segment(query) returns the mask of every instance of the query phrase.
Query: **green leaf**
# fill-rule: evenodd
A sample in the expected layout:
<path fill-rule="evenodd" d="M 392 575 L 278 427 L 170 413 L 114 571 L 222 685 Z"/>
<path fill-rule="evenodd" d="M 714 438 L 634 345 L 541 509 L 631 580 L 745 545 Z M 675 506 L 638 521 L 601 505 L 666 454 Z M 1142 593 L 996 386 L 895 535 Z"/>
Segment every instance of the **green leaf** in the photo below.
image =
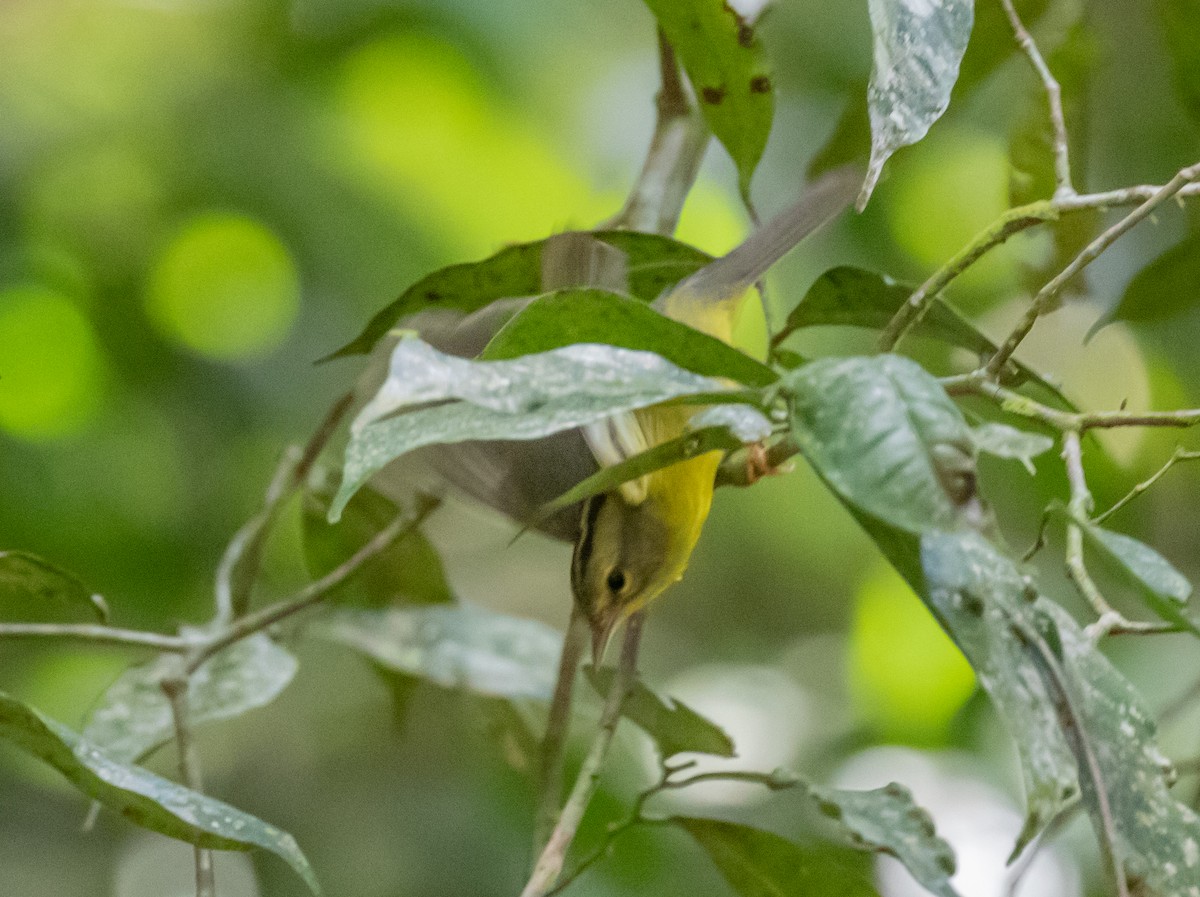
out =
<path fill-rule="evenodd" d="M 1182 612 L 1182 608 L 1188 601 L 1193 591 L 1191 583 L 1153 548 L 1131 537 L 1105 529 L 1089 521 L 1077 521 L 1092 546 L 1121 572 L 1126 580 L 1132 584 L 1146 604 L 1162 619 L 1200 636 L 1200 628 Z"/>
<path fill-rule="evenodd" d="M 860 210 L 865 206 L 887 160 L 896 149 L 919 141 L 947 107 L 972 27 L 973 0 L 945 0 L 941 2 L 916 4 L 891 0 L 868 0 L 873 36 L 873 66 L 867 94 L 872 136 L 870 163 L 858 204 Z"/>
<path fill-rule="evenodd" d="M 1095 329 L 1115 321 L 1150 322 L 1168 319 L 1200 304 L 1200 228 L 1193 231 L 1180 242 L 1160 255 L 1135 275 L 1126 288 L 1118 304 Z"/>
<path fill-rule="evenodd" d="M 32 554 L 21 551 L 1 551 L 0 556 L 0 616 L 9 621 L 48 622 L 76 621 L 82 616 L 101 622 L 107 622 L 108 610 L 103 598 L 89 589 L 74 575 Z"/>
<path fill-rule="evenodd" d="M 1131 892 L 1166 897 L 1200 892 L 1200 818 L 1191 808 L 1175 799 L 1170 792 L 1166 761 L 1156 741 L 1156 726 L 1141 694 L 1098 650 L 1067 613 L 1049 601 L 1038 599 L 1033 611 L 1041 616 L 1037 630 L 1056 629 L 1064 652 L 1058 669 L 1085 742 L 1099 768 L 1099 781 L 1092 784 L 1104 791 L 1116 836 L 1116 852 L 1122 857 Z M 1092 788 L 1084 788 L 1084 798 L 1098 832 L 1104 810 Z"/>
<path fill-rule="evenodd" d="M 739 396 L 723 383 L 683 370 L 655 354 L 599 345 L 576 345 L 507 361 L 473 361 L 446 355 L 412 337 L 401 340 L 393 353 L 389 376 L 355 421 L 345 459 L 342 484 L 330 510 L 329 519 L 335 523 L 347 502 L 363 483 L 393 459 L 425 445 L 487 439 L 532 440 L 617 414 L 689 395 L 707 395 L 715 402 Z M 395 415 L 409 406 L 460 399 Z"/>
<path fill-rule="evenodd" d="M 834 854 L 814 847 L 802 847 L 775 834 L 756 828 L 718 820 L 687 817 L 672 817 L 671 822 L 687 832 L 706 851 L 730 886 L 741 897 L 809 897 L 816 894 L 825 897 L 878 897 L 877 892 L 862 873 L 843 864 Z"/>
<path fill-rule="evenodd" d="M 851 326 L 882 330 L 915 290 L 915 286 L 895 281 L 885 275 L 849 266 L 840 266 L 827 271 L 814 282 L 804 297 L 789 315 L 776 340 L 780 342 L 796 330 L 814 326 Z M 913 334 L 964 349 L 981 358 L 994 354 L 998 347 L 978 330 L 963 316 L 939 297 L 935 297 L 927 313 L 912 330 Z M 1056 388 L 1020 362 L 1012 361 L 1008 375 L 1014 383 L 1033 382 L 1054 397 L 1055 402 L 1067 408 L 1074 407 Z"/>
<path fill-rule="evenodd" d="M 207 849 L 246 850 L 258 847 L 270 851 L 288 863 L 314 893 L 321 893 L 314 873 L 291 835 L 223 802 L 207 797 L 142 769 L 114 761 L 76 733 L 0 691 L 0 736 L 58 770 L 81 792 L 142 827 Z"/>
<path fill-rule="evenodd" d="M 539 509 L 534 522 L 541 521 L 564 509 L 595 495 L 611 491 L 623 484 L 677 463 L 715 450 L 731 451 L 743 445 L 743 441 L 726 426 L 715 426 L 699 429 L 663 443 L 615 464 L 602 467 L 596 472 Z"/>
<path fill-rule="evenodd" d="M 1054 444 L 1054 440 L 1043 434 L 1018 429 L 1001 423 L 989 422 L 975 427 L 972 431 L 973 439 L 978 450 L 1004 459 L 1020 461 L 1031 476 L 1037 473 L 1032 459 L 1051 449 Z"/>
<path fill-rule="evenodd" d="M 920 533 L 930 528 L 955 529 L 982 514 L 975 488 L 974 442 L 962 415 L 935 379 L 914 362 L 898 356 L 888 355 L 871 358 L 821 359 L 789 373 L 784 380 L 792 394 L 793 435 L 807 460 L 842 499 L 877 519 L 907 532 Z"/>
<path fill-rule="evenodd" d="M 562 644 L 561 634 L 542 623 L 497 613 L 466 604 L 380 610 L 337 610 L 313 629 L 323 637 L 343 643 L 390 670 L 424 679 L 446 688 L 461 689 L 496 697 L 548 700 L 553 691 Z"/>
<path fill-rule="evenodd" d="M 190 679 L 187 700 L 190 723 L 194 726 L 233 718 L 272 702 L 291 681 L 298 667 L 295 657 L 265 635 L 258 634 L 239 641 L 219 652 L 202 665 Z M 82 734 L 87 741 L 104 751 L 110 759 L 123 763 L 137 762 L 175 737 L 171 706 L 161 687 L 164 678 L 172 674 L 178 663 L 178 657 L 162 657 L 150 663 L 130 668 L 108 688 L 91 714 Z"/>
<path fill-rule="evenodd" d="M 332 601 L 369 607 L 381 607 L 396 601 L 422 603 L 439 603 L 453 600 L 453 595 L 446 580 L 440 555 L 420 530 L 413 528 L 330 594 Z M 401 513 L 395 503 L 370 487 L 362 487 L 347 504 L 337 524 L 327 523 L 327 517 L 334 493 L 331 483 L 327 480 L 308 484 L 303 496 L 302 533 L 305 558 L 310 573 L 315 579 L 324 576 L 345 562 Z"/>
<path fill-rule="evenodd" d="M 634 684 L 622 708 L 622 714 L 649 735 L 654 742 L 663 761 L 682 753 L 699 753 L 729 758 L 736 756 L 733 740 L 720 727 L 681 702 L 653 691 L 639 679 Z M 611 689 L 614 676 L 612 669 L 588 667 L 585 672 L 596 693 L 605 698 Z"/>
<path fill-rule="evenodd" d="M 957 869 L 953 849 L 936 832 L 928 813 L 915 803 L 909 790 L 894 782 L 882 788 L 862 791 L 837 789 L 806 785 L 808 792 L 818 802 L 822 813 L 836 823 L 850 846 L 888 854 L 903 863 L 915 879 L 929 891 L 941 897 L 959 897 L 949 881 Z"/>
<path fill-rule="evenodd" d="M 753 26 L 724 0 L 645 0 L 679 57 L 697 96 L 702 114 L 714 134 L 726 148 L 738 169 L 742 196 L 748 196 L 751 178 L 765 148 L 773 120 L 774 96 L 765 53 Z"/>
<path fill-rule="evenodd" d="M 499 299 L 536 295 L 542 292 L 542 252 L 547 241 L 540 240 L 507 248 L 484 260 L 450 266 L 430 274 L 406 290 L 398 299 L 376 314 L 357 338 L 322 360 L 369 353 L 379 340 L 403 318 L 423 310 L 442 309 L 466 313 L 474 312 Z M 625 231 L 596 231 L 593 237 L 625 253 L 629 294 L 648 303 L 665 290 L 711 261 L 712 257 L 692 247 L 662 235 Z"/>
<path fill-rule="evenodd" d="M 1200 123 L 1200 54 L 1195 50 L 1200 44 L 1200 0 L 1156 0 L 1155 6 L 1162 27 L 1161 32 L 1165 40 L 1177 94 L 1194 121 Z"/>
<path fill-rule="evenodd" d="M 1012 631 L 1010 620 L 1027 620 L 1030 585 L 1015 564 L 977 534 L 929 532 L 917 541 L 908 557 L 893 550 L 888 556 L 927 604 L 971 664 L 1018 749 L 1025 783 L 1027 820 L 1016 850 L 1020 849 L 1065 808 L 1079 792 L 1074 761 L 1061 732 L 1054 702 L 1046 693 L 1034 663 Z"/>
<path fill-rule="evenodd" d="M 665 316 L 646 304 L 605 291 L 588 289 L 557 291 L 537 298 L 504 325 L 480 355 L 482 360 L 504 360 L 546 351 L 577 343 L 598 343 L 657 353 L 679 367 L 711 377 L 726 377 L 751 386 L 766 386 L 778 378 L 767 366 L 714 337 Z"/>

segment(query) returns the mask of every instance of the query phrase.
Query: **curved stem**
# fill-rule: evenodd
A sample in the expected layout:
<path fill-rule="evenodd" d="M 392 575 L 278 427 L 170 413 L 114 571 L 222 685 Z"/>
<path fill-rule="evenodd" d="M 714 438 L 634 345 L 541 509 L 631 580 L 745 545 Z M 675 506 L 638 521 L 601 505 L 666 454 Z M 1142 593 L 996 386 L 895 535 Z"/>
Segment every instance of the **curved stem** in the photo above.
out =
<path fill-rule="evenodd" d="M 527 884 L 521 893 L 521 897 L 544 897 L 554 886 L 562 870 L 567 852 L 574 838 L 587 807 L 599 783 L 600 773 L 613 739 L 627 694 L 633 685 L 644 615 L 640 610 L 628 619 L 620 660 L 605 704 L 598 731 L 586 756 L 568 799 Z"/>

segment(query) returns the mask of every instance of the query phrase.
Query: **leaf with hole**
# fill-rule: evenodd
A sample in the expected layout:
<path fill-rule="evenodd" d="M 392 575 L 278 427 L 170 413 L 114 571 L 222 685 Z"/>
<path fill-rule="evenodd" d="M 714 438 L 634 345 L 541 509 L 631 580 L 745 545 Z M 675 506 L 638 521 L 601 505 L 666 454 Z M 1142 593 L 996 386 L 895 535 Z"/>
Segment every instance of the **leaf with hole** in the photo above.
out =
<path fill-rule="evenodd" d="M 108 610 L 103 598 L 89 589 L 75 575 L 32 554 L 21 551 L 0 551 L 0 619 L 27 622 L 77 622 L 82 618 L 90 621 L 107 622 Z"/>
<path fill-rule="evenodd" d="M 765 52 L 752 23 L 724 0 L 645 0 L 677 54 L 694 89 L 701 112 L 713 133 L 730 154 L 738 170 L 741 193 L 748 197 L 751 178 L 766 146 L 774 116 L 774 94 Z"/>
<path fill-rule="evenodd" d="M 142 827 L 204 848 L 230 850 L 266 849 L 285 861 L 303 879 L 313 893 L 321 893 L 314 872 L 291 835 L 223 802 L 188 789 L 137 767 L 117 762 L 71 730 L 0 691 L 0 738 L 17 746 L 59 771 L 81 792 Z"/>
<path fill-rule="evenodd" d="M 973 0 L 945 0 L 935 3 L 914 3 L 901 0 L 868 0 L 873 36 L 873 63 L 868 92 L 868 107 L 872 137 L 870 163 L 858 204 L 860 210 L 865 206 L 888 158 L 899 148 L 919 141 L 947 108 L 963 54 L 967 46 L 973 22 Z"/>
<path fill-rule="evenodd" d="M 206 661 L 190 678 L 187 699 L 190 723 L 193 727 L 237 717 L 270 703 L 284 690 L 294 677 L 298 664 L 294 656 L 265 635 L 257 634 L 230 645 Z M 161 687 L 164 678 L 171 675 L 179 664 L 179 657 L 165 656 L 155 661 L 128 669 L 107 689 L 90 715 L 82 734 L 85 739 L 101 749 L 111 759 L 125 763 L 139 762 L 150 753 L 175 738 L 171 706 Z"/>
<path fill-rule="evenodd" d="M 724 730 L 683 703 L 653 691 L 639 679 L 634 683 L 622 709 L 622 714 L 645 732 L 654 741 L 661 759 L 665 761 L 681 753 L 698 753 L 728 758 L 736 755 L 734 743 Z M 608 696 L 615 675 L 610 668 L 590 668 L 586 670 L 587 677 L 597 694 L 603 697 Z"/>
<path fill-rule="evenodd" d="M 459 604 L 377 610 L 338 609 L 313 628 L 321 637 L 349 646 L 387 669 L 429 681 L 448 689 L 461 689 L 494 697 L 548 700 L 553 690 L 563 638 L 556 630 L 536 621 L 501 614 L 467 604 Z"/>

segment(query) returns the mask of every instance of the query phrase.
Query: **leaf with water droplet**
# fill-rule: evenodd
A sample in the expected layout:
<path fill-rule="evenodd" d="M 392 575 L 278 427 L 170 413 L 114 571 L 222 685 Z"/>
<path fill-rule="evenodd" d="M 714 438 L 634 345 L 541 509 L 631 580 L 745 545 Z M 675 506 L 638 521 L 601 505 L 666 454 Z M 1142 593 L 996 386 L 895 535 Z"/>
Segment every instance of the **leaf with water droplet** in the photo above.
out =
<path fill-rule="evenodd" d="M 973 24 L 973 1 L 966 0 L 868 0 L 873 36 L 873 65 L 868 91 L 868 105 L 872 136 L 871 156 L 867 175 L 858 202 L 858 209 L 864 208 L 888 158 L 899 148 L 919 141 L 947 108 Z"/>
<path fill-rule="evenodd" d="M 291 835 L 224 802 L 191 790 L 138 767 L 117 762 L 75 732 L 0 691 L 0 738 L 16 745 L 59 771 L 81 792 L 142 827 L 205 848 L 223 850 L 267 849 L 288 863 L 316 895 L 321 892 L 312 869 Z"/>

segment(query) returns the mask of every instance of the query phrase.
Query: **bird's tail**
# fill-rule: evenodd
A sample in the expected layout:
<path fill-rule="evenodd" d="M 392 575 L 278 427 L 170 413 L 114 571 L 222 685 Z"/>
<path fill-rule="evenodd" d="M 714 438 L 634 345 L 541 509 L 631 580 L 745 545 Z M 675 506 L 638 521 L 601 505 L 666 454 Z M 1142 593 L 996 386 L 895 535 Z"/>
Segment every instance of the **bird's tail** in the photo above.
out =
<path fill-rule="evenodd" d="M 678 300 L 708 302 L 722 301 L 741 295 L 801 241 L 840 213 L 853 202 L 861 185 L 862 171 L 856 166 L 844 166 L 824 174 L 809 186 L 796 202 L 752 233 L 746 240 L 727 254 L 707 265 L 677 285 L 665 299 L 671 304 Z"/>

